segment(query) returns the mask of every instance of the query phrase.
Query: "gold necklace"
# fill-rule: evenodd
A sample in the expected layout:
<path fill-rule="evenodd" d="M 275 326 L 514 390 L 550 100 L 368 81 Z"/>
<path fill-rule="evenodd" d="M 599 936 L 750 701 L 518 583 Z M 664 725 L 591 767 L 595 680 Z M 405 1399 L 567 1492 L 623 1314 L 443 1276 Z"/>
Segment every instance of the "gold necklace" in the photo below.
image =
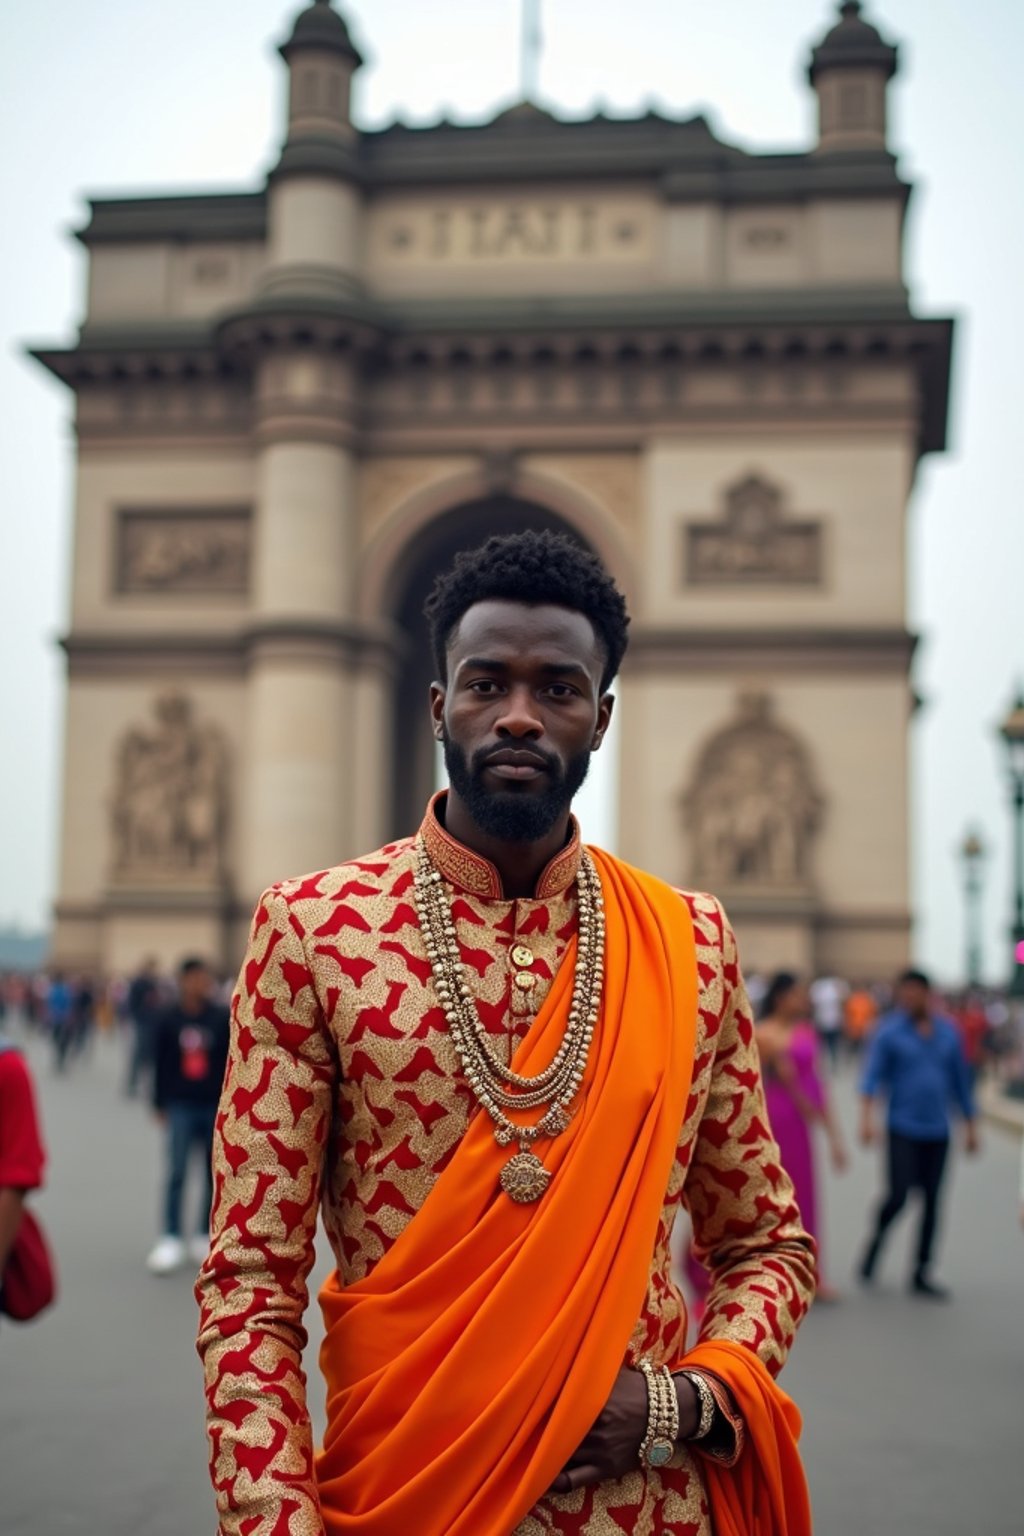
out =
<path fill-rule="evenodd" d="M 572 1121 L 571 1105 L 582 1081 L 599 1012 L 602 991 L 605 926 L 600 881 L 591 857 L 583 851 L 578 878 L 578 943 L 572 996 L 565 1033 L 550 1064 L 535 1076 L 523 1076 L 497 1059 L 479 1016 L 461 959 L 449 895 L 421 837 L 417 842 L 414 887 L 417 912 L 437 993 L 465 1074 L 474 1095 L 493 1120 L 495 1140 L 504 1147 L 518 1141 L 519 1149 L 501 1169 L 501 1188 L 515 1201 L 528 1204 L 542 1195 L 552 1177 L 531 1148 L 538 1139 L 560 1135 Z M 544 1113 L 536 1123 L 522 1126 L 511 1119 L 508 1110 L 522 1111 L 544 1106 Z"/>

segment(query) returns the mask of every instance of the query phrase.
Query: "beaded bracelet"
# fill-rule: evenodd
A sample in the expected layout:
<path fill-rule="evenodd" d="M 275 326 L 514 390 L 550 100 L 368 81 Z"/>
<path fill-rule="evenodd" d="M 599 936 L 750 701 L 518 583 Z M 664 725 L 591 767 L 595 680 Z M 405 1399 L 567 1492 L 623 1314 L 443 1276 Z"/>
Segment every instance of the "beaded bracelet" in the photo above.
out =
<path fill-rule="evenodd" d="M 716 1410 L 715 1398 L 707 1381 L 700 1373 L 693 1371 L 684 1371 L 680 1373 L 689 1381 L 696 1391 L 700 1406 L 700 1417 L 698 1426 L 691 1438 L 695 1442 L 705 1439 L 712 1427 Z"/>
<path fill-rule="evenodd" d="M 639 1458 L 642 1465 L 654 1468 L 665 1466 L 675 1452 L 679 1433 L 679 1409 L 674 1380 L 666 1365 L 655 1366 L 647 1356 L 640 1358 L 638 1364 L 645 1377 L 648 1395 L 648 1420 L 646 1433 L 639 1450 Z"/>

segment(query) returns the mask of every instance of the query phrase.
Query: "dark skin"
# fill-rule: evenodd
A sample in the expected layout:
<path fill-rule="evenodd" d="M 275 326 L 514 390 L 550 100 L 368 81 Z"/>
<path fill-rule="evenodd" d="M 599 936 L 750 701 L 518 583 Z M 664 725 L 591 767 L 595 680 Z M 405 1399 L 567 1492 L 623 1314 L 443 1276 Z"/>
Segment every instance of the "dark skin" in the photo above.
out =
<path fill-rule="evenodd" d="M 480 749 L 508 752 L 515 759 L 484 769 L 486 781 L 497 790 L 529 795 L 543 794 L 549 787 L 549 773 L 528 759 L 532 743 L 564 764 L 581 752 L 598 750 L 609 726 L 614 700 L 600 688 L 606 659 L 599 636 L 583 613 L 553 605 L 487 599 L 468 609 L 451 637 L 447 655 L 447 681 L 431 685 L 431 711 L 435 736 L 441 740 L 443 726 L 470 759 Z M 620 1478 L 635 1469 L 648 1418 L 647 1387 L 640 1371 L 626 1367 L 619 1372 L 605 1408 L 552 1486 L 552 1493 L 566 1493 L 588 1484 Z M 532 897 L 538 876 L 568 840 L 569 810 L 547 835 L 531 843 L 505 842 L 481 830 L 454 789 L 449 789 L 445 819 L 448 833 L 498 868 L 507 897 Z M 680 1411 L 680 1440 L 692 1436 L 699 1423 L 699 1400 L 691 1382 L 681 1377 L 675 1379 Z"/>

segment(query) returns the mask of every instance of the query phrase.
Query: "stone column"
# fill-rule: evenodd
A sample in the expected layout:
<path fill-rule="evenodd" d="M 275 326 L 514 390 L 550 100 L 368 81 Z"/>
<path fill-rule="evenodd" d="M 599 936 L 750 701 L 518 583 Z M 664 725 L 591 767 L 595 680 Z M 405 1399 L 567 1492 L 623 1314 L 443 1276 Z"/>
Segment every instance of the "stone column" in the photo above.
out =
<path fill-rule="evenodd" d="M 258 456 L 252 623 L 249 638 L 248 739 L 241 897 L 251 901 L 268 882 L 331 865 L 360 850 L 352 822 L 355 691 L 353 663 L 362 646 L 353 622 L 357 543 L 354 405 L 357 386 L 362 202 L 350 105 L 352 76 L 362 62 L 341 16 L 324 0 L 318 0 L 301 13 L 281 51 L 289 73 L 288 127 L 280 160 L 268 181 L 267 263 L 255 305 L 241 322 L 254 372 L 254 434 Z"/>
<path fill-rule="evenodd" d="M 352 707 L 350 668 L 355 549 L 354 471 L 347 407 L 350 394 L 348 365 L 324 351 L 285 350 L 268 355 L 259 365 L 257 389 L 258 485 L 253 578 L 253 620 L 249 643 L 247 795 L 244 813 L 243 896 L 251 900 L 267 882 L 328 865 L 351 853 L 347 812 L 353 790 L 349 723 Z"/>

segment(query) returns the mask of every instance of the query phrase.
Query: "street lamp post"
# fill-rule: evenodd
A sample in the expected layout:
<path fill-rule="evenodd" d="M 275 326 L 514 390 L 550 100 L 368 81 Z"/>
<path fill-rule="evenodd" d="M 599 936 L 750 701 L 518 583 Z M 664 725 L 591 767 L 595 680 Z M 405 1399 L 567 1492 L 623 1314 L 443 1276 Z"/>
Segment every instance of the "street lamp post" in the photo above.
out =
<path fill-rule="evenodd" d="M 969 831 L 959 849 L 964 871 L 966 980 L 968 988 L 978 988 L 981 983 L 982 959 L 982 940 L 980 902 L 982 887 L 982 866 L 987 852 L 977 831 Z"/>
<path fill-rule="evenodd" d="M 1013 837 L 1014 847 L 1013 863 L 1014 875 L 1014 912 L 1012 929 L 1013 961 L 1010 984 L 1010 995 L 1019 998 L 1024 997 L 1024 690 L 1018 690 L 1017 698 L 999 729 L 1006 751 L 1014 817 Z"/>

